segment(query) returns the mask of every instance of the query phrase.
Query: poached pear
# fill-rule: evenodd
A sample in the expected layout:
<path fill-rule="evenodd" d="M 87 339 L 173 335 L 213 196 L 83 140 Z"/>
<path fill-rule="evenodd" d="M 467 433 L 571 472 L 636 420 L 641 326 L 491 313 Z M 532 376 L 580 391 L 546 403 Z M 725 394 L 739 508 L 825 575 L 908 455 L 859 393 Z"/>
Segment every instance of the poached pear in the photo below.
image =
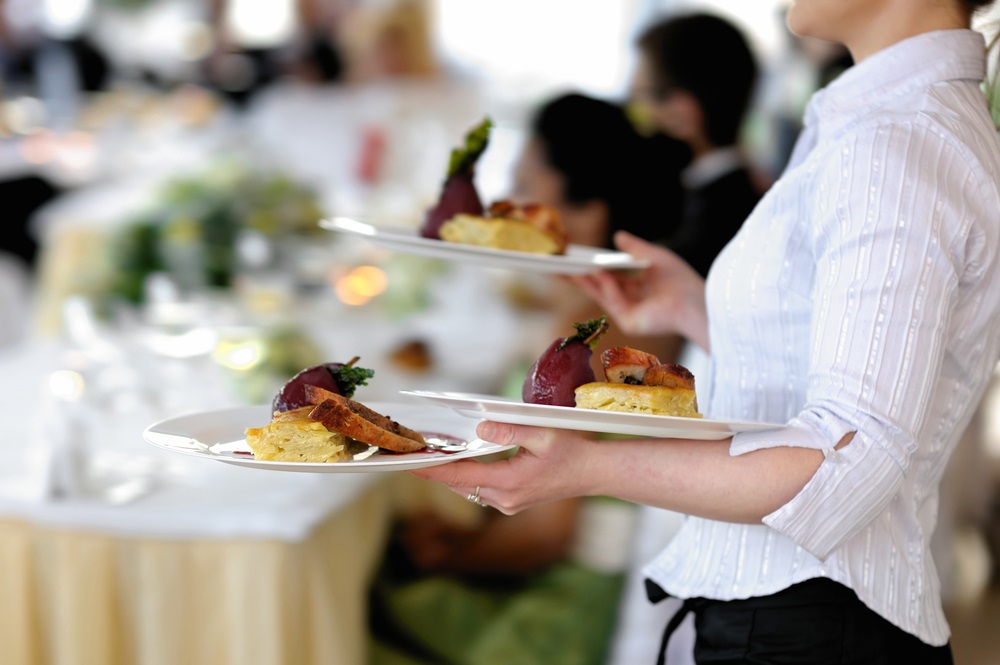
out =
<path fill-rule="evenodd" d="M 282 412 L 297 409 L 311 404 L 306 395 L 305 385 L 313 385 L 348 398 L 352 396 L 359 385 L 367 385 L 367 380 L 374 376 L 374 370 L 354 366 L 359 359 L 355 357 L 347 363 L 325 363 L 303 369 L 285 383 L 272 400 L 272 412 Z"/>
<path fill-rule="evenodd" d="M 438 203 L 427 211 L 424 223 L 420 231 L 422 237 L 434 239 L 440 239 L 440 227 L 447 221 L 460 214 L 466 214 L 480 216 L 484 212 L 484 208 L 473 181 L 473 173 L 460 172 L 448 177 L 444 184 Z"/>
<path fill-rule="evenodd" d="M 575 390 L 578 386 L 595 381 L 595 375 L 591 366 L 593 348 L 609 326 L 606 316 L 573 325 L 577 332 L 571 336 L 554 340 L 529 369 L 522 388 L 522 400 L 527 403 L 575 407 Z"/>
<path fill-rule="evenodd" d="M 440 239 L 439 229 L 444 222 L 459 214 L 482 215 L 484 208 L 474 183 L 475 166 L 488 145 L 493 122 L 486 117 L 482 122 L 467 133 L 464 146 L 451 151 L 448 170 L 437 203 L 427 211 L 425 219 L 420 231 L 422 237 Z"/>

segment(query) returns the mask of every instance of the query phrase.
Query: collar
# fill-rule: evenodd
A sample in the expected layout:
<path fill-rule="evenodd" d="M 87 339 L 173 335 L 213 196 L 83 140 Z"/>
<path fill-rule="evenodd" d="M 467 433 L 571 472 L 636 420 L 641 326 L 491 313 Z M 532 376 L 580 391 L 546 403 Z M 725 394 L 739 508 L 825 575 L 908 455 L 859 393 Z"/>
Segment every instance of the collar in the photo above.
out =
<path fill-rule="evenodd" d="M 735 147 L 727 147 L 713 150 L 697 158 L 681 172 L 681 181 L 686 189 L 696 189 L 716 180 L 734 170 L 743 166 L 743 160 L 741 152 Z"/>
<path fill-rule="evenodd" d="M 874 54 L 847 70 L 825 88 L 814 95 L 806 111 L 805 125 L 813 124 L 821 118 L 837 118 L 836 127 L 842 127 L 871 112 L 874 108 L 888 106 L 894 98 L 937 83 L 954 80 L 982 81 L 985 77 L 985 41 L 982 34 L 972 30 L 959 29 L 928 32 L 905 39 Z"/>

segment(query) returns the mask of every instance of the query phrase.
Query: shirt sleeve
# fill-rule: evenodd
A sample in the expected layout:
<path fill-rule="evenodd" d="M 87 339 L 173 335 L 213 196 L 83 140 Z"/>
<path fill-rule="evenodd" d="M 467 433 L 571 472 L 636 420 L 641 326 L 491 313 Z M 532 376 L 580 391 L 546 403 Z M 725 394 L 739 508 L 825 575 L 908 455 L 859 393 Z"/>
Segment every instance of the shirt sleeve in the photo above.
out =
<path fill-rule="evenodd" d="M 763 519 L 768 524 L 822 560 L 885 510 L 905 479 L 946 353 L 946 332 L 962 275 L 971 214 L 964 203 L 974 180 L 969 164 L 943 136 L 927 127 L 909 124 L 879 126 L 856 132 L 837 143 L 837 151 L 819 167 L 805 212 L 812 227 L 815 270 L 808 391 L 804 409 L 782 430 L 735 435 L 730 453 L 737 455 L 767 447 L 792 446 L 821 449 L 826 457 L 813 477 L 793 499 Z M 851 431 L 855 434 L 850 444 L 836 451 L 832 448 Z"/>

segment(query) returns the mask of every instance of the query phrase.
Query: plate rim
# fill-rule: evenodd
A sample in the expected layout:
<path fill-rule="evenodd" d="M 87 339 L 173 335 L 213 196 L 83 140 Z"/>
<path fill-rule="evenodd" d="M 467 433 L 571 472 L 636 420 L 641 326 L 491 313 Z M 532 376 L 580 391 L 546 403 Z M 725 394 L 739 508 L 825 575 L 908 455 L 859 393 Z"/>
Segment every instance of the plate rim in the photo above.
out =
<path fill-rule="evenodd" d="M 498 444 L 473 437 L 468 443 L 478 442 L 489 447 L 485 450 L 475 450 L 456 453 L 446 453 L 414 459 L 405 456 L 425 453 L 405 453 L 394 459 L 380 458 L 376 461 L 368 459 L 343 463 L 274 461 L 249 458 L 231 457 L 212 450 L 210 444 L 200 441 L 188 433 L 163 431 L 165 425 L 187 418 L 199 418 L 244 412 L 252 416 L 266 417 L 271 405 L 259 404 L 226 407 L 188 412 L 157 420 L 143 428 L 142 437 L 145 442 L 161 450 L 250 468 L 296 472 L 333 473 L 373 473 L 412 470 L 501 454 L 517 447 L 513 445 Z M 373 401 L 367 404 L 373 408 L 384 405 L 414 407 L 414 403 Z M 185 439 L 195 444 L 186 448 L 181 442 Z M 177 440 L 175 444 L 167 443 L 170 438 Z M 233 443 L 220 441 L 214 443 Z"/>
<path fill-rule="evenodd" d="M 649 266 L 650 262 L 621 251 L 575 244 L 569 244 L 566 251 L 574 254 L 550 255 L 446 242 L 420 236 L 414 228 L 396 226 L 380 226 L 351 217 L 340 215 L 322 219 L 317 223 L 325 230 L 344 233 L 364 238 L 376 245 L 392 245 L 400 251 L 414 253 L 415 248 L 428 251 L 422 254 L 432 253 L 439 258 L 473 260 L 487 258 L 498 264 L 505 262 L 516 262 L 533 268 L 550 272 L 579 273 L 585 271 L 589 272 L 603 269 L 614 270 L 640 270 Z M 607 262 L 594 261 L 598 257 L 607 257 Z"/>
<path fill-rule="evenodd" d="M 727 435 L 751 431 L 765 431 L 783 428 L 785 424 L 747 421 L 741 421 L 608 411 L 589 409 L 579 410 L 575 407 L 533 404 L 502 396 L 450 391 L 412 390 L 401 390 L 400 394 L 411 396 L 429 401 L 471 417 L 485 418 L 485 414 L 520 417 L 509 409 L 505 412 L 501 410 L 510 407 L 541 411 L 536 415 L 528 415 L 523 419 L 535 421 L 542 419 L 548 414 L 569 425 L 569 420 L 561 418 L 573 413 L 584 417 L 574 423 L 576 427 L 565 427 L 561 424 L 543 425 L 558 428 L 608 433 L 633 434 L 636 429 L 651 430 L 657 427 L 671 427 L 701 434 L 710 433 L 721 433 Z M 607 418 L 636 421 L 626 427 L 633 431 L 625 431 L 615 428 L 614 423 L 600 422 Z M 679 438 L 665 433 L 652 433 L 641 436 L 667 438 Z M 480 408 L 477 404 L 499 407 L 495 410 Z M 594 429 L 594 425 L 600 425 L 601 429 Z M 518 424 L 511 420 L 504 421 Z"/>

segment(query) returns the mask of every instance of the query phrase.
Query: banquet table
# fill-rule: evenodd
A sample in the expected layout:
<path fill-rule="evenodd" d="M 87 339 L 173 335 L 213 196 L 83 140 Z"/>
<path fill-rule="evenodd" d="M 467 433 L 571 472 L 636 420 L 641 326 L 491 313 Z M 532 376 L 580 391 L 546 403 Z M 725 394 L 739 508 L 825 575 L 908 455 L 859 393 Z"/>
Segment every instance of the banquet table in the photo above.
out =
<path fill-rule="evenodd" d="M 476 507 L 407 474 L 320 474 L 261 471 L 175 455 L 146 445 L 139 436 L 150 417 L 173 415 L 174 404 L 114 414 L 114 425 L 73 417 L 73 406 L 51 398 L 55 379 L 74 361 L 73 349 L 60 342 L 35 340 L 0 353 L 0 400 L 6 424 L 0 443 L 5 462 L 0 468 L 0 662 L 21 665 L 49 663 L 80 665 L 153 664 L 357 664 L 365 661 L 367 645 L 367 592 L 394 519 L 404 510 L 431 508 L 462 521 L 476 520 Z M 471 437 L 476 421 L 442 412 L 458 435 Z M 98 434 L 82 444 L 72 436 L 86 431 Z M 95 375 L 79 368 L 85 378 L 94 383 Z"/>

